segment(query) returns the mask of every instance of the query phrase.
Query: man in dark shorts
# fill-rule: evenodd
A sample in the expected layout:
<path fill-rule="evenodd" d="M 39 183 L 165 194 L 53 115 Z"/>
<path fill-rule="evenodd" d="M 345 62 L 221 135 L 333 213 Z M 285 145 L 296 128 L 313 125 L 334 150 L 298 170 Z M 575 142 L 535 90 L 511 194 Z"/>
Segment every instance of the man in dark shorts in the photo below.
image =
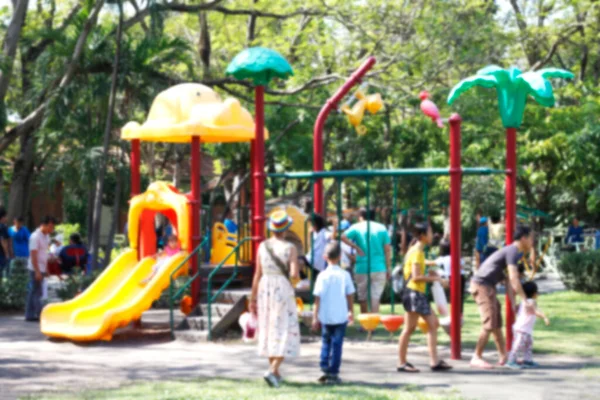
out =
<path fill-rule="evenodd" d="M 487 258 L 474 275 L 471 284 L 470 290 L 478 307 L 481 316 L 482 328 L 470 366 L 477 368 L 490 369 L 494 367 L 482 358 L 484 349 L 491 333 L 494 339 L 499 355 L 499 365 L 504 365 L 507 359 L 505 344 L 502 328 L 502 321 L 500 304 L 497 298 L 496 285 L 507 279 L 506 289 L 511 299 L 511 304 L 516 307 L 515 293 L 525 301 L 526 297 L 519 278 L 518 264 L 523 254 L 528 252 L 532 248 L 533 240 L 529 226 L 518 226 L 514 236 L 514 242 L 495 252 Z M 532 308 L 525 303 L 528 312 L 535 312 Z M 508 278 L 504 275 L 507 268 Z"/>

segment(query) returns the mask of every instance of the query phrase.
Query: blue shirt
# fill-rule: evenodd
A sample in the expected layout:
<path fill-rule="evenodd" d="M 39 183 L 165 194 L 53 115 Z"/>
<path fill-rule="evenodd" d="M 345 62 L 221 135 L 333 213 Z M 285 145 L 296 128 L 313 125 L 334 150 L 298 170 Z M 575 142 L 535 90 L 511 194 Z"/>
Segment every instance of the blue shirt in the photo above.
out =
<path fill-rule="evenodd" d="M 224 224 L 226 228 L 229 233 L 237 233 L 238 229 L 238 227 L 236 223 L 231 219 L 228 219 L 228 218 L 224 220 Z"/>
<path fill-rule="evenodd" d="M 583 227 L 580 226 L 576 227 L 573 226 L 569 226 L 566 239 L 567 244 L 572 243 L 577 243 L 584 242 L 583 233 Z"/>
<path fill-rule="evenodd" d="M 322 272 L 317 277 L 313 292 L 314 296 L 318 296 L 320 300 L 318 318 L 322 325 L 337 325 L 347 323 L 348 319 L 348 307 L 347 296 L 355 293 L 355 288 L 349 273 L 341 268 L 337 265 L 330 265 Z"/>
<path fill-rule="evenodd" d="M 390 245 L 391 241 L 390 237 L 386 228 L 383 224 L 376 222 L 370 221 L 370 236 L 368 239 L 368 226 L 366 221 L 362 221 L 351 226 L 344 234 L 349 239 L 357 245 L 363 252 L 365 256 L 356 256 L 355 274 L 366 274 L 369 272 L 368 263 L 368 243 L 370 243 L 370 273 L 386 272 L 385 246 Z"/>
<path fill-rule="evenodd" d="M 14 226 L 9 228 L 8 232 L 11 239 L 12 239 L 14 256 L 17 257 L 22 257 L 26 258 L 29 257 L 29 239 L 31 235 L 29 230 L 24 226 L 23 226 L 17 231 Z"/>
<path fill-rule="evenodd" d="M 489 233 L 488 227 L 489 226 L 485 225 L 484 226 L 480 226 L 477 232 L 476 246 L 476 250 L 481 253 L 482 252 L 483 252 L 488 243 Z"/>

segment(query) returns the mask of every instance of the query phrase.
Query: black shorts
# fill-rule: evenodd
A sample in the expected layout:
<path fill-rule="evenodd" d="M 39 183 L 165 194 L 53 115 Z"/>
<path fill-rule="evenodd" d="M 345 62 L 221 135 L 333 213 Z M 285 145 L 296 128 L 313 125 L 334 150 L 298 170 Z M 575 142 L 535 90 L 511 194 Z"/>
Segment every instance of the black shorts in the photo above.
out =
<path fill-rule="evenodd" d="M 425 294 L 405 287 L 403 294 L 402 301 L 405 311 L 410 312 L 414 312 L 424 316 L 431 315 L 431 309 L 430 304 Z"/>

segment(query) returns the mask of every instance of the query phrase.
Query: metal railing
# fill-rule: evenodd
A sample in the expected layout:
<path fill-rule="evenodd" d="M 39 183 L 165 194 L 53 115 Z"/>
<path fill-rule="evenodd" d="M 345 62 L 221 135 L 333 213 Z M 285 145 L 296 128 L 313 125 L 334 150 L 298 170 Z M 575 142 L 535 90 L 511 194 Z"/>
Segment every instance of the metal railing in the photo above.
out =
<path fill-rule="evenodd" d="M 257 239 L 252 237 L 246 237 L 237 243 L 237 244 L 227 256 L 216 266 L 214 268 L 208 276 L 207 281 L 207 302 L 208 324 L 208 340 L 212 340 L 212 304 L 218 297 L 229 285 L 236 277 L 238 273 L 239 255 L 239 250 L 242 245 L 249 241 Z M 222 268 L 228 258 L 235 253 L 236 255 L 236 260 L 233 272 L 230 276 L 214 295 L 212 293 L 212 281 L 217 272 Z"/>
<path fill-rule="evenodd" d="M 171 273 L 169 279 L 169 304 L 170 326 L 171 336 L 174 340 L 174 303 L 192 283 L 196 279 L 200 276 L 201 266 L 202 262 L 199 256 L 208 238 L 205 238 Z M 186 282 L 174 295 L 174 275 L 185 265 L 186 265 L 193 256 L 198 256 L 198 269 L 196 273 L 186 281 Z"/>

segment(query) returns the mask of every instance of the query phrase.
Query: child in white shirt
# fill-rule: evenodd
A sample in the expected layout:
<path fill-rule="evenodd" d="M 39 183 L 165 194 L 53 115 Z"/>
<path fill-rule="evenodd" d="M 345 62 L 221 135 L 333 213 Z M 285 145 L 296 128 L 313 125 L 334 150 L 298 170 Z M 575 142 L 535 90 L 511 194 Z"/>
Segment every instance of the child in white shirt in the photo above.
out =
<path fill-rule="evenodd" d="M 522 302 L 519 307 L 516 319 L 513 325 L 513 333 L 514 337 L 511 351 L 508 358 L 507 367 L 512 369 L 533 368 L 540 366 L 532 360 L 533 337 L 533 331 L 536 320 L 536 316 L 542 318 L 547 326 L 549 324 L 549 320 L 541 310 L 537 307 L 536 300 L 538 293 L 538 288 L 535 282 L 529 281 L 522 284 L 523 290 L 527 298 L 527 302 L 536 306 L 535 313 L 527 313 Z M 517 364 L 518 356 L 523 353 L 523 364 Z"/>
<path fill-rule="evenodd" d="M 348 271 L 343 270 L 339 265 L 341 254 L 341 248 L 339 242 L 333 241 L 327 244 L 324 249 L 324 255 L 328 264 L 326 270 L 320 273 L 317 278 L 314 289 L 314 310 L 312 326 L 314 330 L 322 329 L 322 347 L 320 365 L 323 374 L 319 379 L 319 383 L 326 384 L 341 384 L 339 374 L 342 358 L 342 348 L 347 324 L 353 322 L 353 300 L 355 289 L 352 279 Z"/>

